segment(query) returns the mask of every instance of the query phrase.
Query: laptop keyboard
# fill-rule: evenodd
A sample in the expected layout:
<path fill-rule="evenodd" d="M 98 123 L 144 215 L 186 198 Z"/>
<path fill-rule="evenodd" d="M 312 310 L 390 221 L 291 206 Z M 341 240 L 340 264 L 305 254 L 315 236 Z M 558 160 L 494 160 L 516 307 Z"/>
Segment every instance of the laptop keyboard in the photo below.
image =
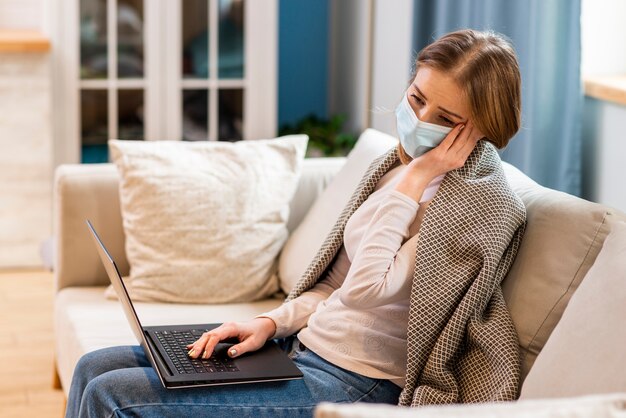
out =
<path fill-rule="evenodd" d="M 225 356 L 216 356 L 214 352 L 209 359 L 193 359 L 188 356 L 188 351 L 186 345 L 195 341 L 207 330 L 191 330 L 189 331 L 156 331 L 155 334 L 161 344 L 179 373 L 182 374 L 205 373 L 226 372 L 234 372 L 239 371 L 232 360 Z"/>

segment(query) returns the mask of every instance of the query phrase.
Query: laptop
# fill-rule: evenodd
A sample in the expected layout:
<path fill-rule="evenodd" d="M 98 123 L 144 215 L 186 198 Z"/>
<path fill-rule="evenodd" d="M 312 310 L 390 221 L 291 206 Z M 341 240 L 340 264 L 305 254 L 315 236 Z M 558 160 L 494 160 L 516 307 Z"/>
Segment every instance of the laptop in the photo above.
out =
<path fill-rule="evenodd" d="M 90 221 L 86 221 L 103 264 L 122 305 L 124 312 L 137 339 L 165 388 L 172 389 L 220 385 L 289 380 L 302 378 L 302 373 L 288 356 L 273 340 L 269 340 L 261 349 L 233 359 L 226 355 L 228 348 L 238 341 L 228 340 L 219 343 L 210 359 L 191 359 L 187 354 L 186 345 L 197 340 L 203 333 L 219 326 L 221 324 L 207 324 L 152 326 L 142 326 L 116 264 L 102 242 Z"/>

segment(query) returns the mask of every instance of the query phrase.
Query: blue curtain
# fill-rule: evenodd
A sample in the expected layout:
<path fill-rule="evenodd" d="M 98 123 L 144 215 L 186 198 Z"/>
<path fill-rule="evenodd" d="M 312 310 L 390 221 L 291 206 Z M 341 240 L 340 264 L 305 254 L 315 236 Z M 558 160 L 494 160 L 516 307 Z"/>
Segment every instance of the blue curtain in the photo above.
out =
<path fill-rule="evenodd" d="M 583 97 L 580 73 L 580 0 L 415 0 L 414 35 L 414 49 L 415 53 L 445 33 L 462 28 L 481 30 L 490 29 L 503 34 L 510 39 L 517 53 L 522 77 L 522 127 L 516 136 L 501 154 L 502 159 L 516 166 L 540 184 L 579 196 L 581 192 L 581 123 Z"/>

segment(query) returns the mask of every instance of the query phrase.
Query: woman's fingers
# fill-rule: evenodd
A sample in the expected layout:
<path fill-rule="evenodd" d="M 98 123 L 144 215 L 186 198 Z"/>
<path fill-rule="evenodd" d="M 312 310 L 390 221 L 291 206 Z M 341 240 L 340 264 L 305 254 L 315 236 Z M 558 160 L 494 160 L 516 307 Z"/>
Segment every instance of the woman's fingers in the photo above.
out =
<path fill-rule="evenodd" d="M 422 175 L 426 178 L 432 179 L 439 175 L 444 174 L 452 170 L 462 167 L 476 145 L 477 141 L 483 136 L 470 120 L 454 127 L 439 145 L 433 149 L 414 159 L 409 165 L 414 170 L 420 171 L 420 175 Z"/>
<path fill-rule="evenodd" d="M 207 350 L 211 350 L 219 341 L 219 337 L 213 331 L 204 333 L 202 337 L 192 344 L 188 352 L 189 357 L 196 358 L 204 355 Z"/>
<path fill-rule="evenodd" d="M 458 155 L 464 159 L 464 162 L 468 158 L 472 151 L 475 147 L 478 141 L 485 136 L 476 127 L 472 125 L 471 130 L 468 134 L 466 140 L 461 142 L 458 151 Z"/>
<path fill-rule="evenodd" d="M 203 334 L 202 337 L 192 344 L 188 345 L 188 355 L 193 358 L 209 358 L 218 343 L 229 338 L 238 336 L 239 332 L 236 325 L 231 323 L 226 323 L 216 328 Z"/>
<path fill-rule="evenodd" d="M 228 356 L 232 358 L 237 357 L 247 352 L 255 351 L 262 347 L 264 343 L 255 338 L 251 336 L 239 343 L 234 345 L 228 349 Z"/>
<path fill-rule="evenodd" d="M 450 151 L 457 152 L 470 137 L 471 137 L 474 130 L 474 127 L 471 121 L 467 121 L 464 125 L 464 127 L 454 140 L 449 149 Z"/>
<path fill-rule="evenodd" d="M 195 342 L 186 346 L 189 351 L 188 355 L 193 358 L 202 358 L 207 359 L 212 355 L 218 343 L 235 337 L 238 342 L 229 348 L 228 353 L 229 357 L 237 357 L 247 352 L 257 350 L 262 347 L 269 338 L 275 333 L 276 325 L 271 318 L 261 317 L 247 322 L 240 323 L 236 322 L 225 323 L 218 327 L 210 331 L 205 333 Z"/>
<path fill-rule="evenodd" d="M 451 130 L 440 144 L 439 146 L 446 150 L 450 149 L 454 144 L 458 136 L 461 135 L 465 127 L 465 124 L 461 123 L 458 124 Z"/>
<path fill-rule="evenodd" d="M 454 165 L 460 167 L 464 165 L 467 159 L 475 147 L 477 143 L 484 135 L 475 127 L 471 121 L 468 121 L 465 128 L 458 136 L 448 151 L 453 155 L 456 162 Z"/>

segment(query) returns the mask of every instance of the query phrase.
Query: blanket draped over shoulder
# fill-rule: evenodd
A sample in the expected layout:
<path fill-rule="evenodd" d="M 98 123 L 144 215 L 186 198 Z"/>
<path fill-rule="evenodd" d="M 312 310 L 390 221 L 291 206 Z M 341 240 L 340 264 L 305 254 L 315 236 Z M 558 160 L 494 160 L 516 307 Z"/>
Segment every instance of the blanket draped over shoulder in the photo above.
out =
<path fill-rule="evenodd" d="M 445 177 L 424 215 L 417 244 L 415 266 L 410 297 L 407 337 L 407 360 L 406 383 L 399 399 L 400 406 L 416 406 L 430 404 L 502 401 L 517 399 L 519 383 L 519 350 L 517 335 L 503 297 L 501 284 L 515 257 L 525 228 L 526 214 L 524 205 L 508 184 L 503 171 L 501 161 L 494 145 L 480 140 L 463 167 L 449 172 Z M 336 223 L 300 280 L 287 297 L 287 302 L 314 286 L 326 273 L 343 242 L 343 233 L 347 220 L 372 192 L 380 178 L 399 160 L 395 147 L 373 161 Z"/>

